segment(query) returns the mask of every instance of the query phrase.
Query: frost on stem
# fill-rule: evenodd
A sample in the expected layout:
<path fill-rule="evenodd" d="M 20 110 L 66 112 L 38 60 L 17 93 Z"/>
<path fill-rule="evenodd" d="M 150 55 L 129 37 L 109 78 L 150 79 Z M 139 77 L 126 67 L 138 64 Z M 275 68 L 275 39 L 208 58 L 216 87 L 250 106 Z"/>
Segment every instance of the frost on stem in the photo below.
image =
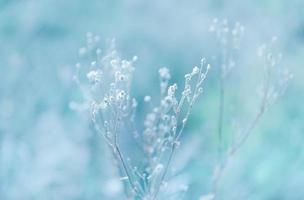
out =
<path fill-rule="evenodd" d="M 259 46 L 257 51 L 258 55 L 264 64 L 264 78 L 262 86 L 260 92 L 261 97 L 262 95 L 262 108 L 263 110 L 267 109 L 270 105 L 274 103 L 276 99 L 284 93 L 288 85 L 289 81 L 293 78 L 293 74 L 290 73 L 288 69 L 280 66 L 282 55 L 280 52 L 275 52 L 276 47 L 277 37 L 274 36 L 269 44 L 264 44 Z"/>
<path fill-rule="evenodd" d="M 241 132 L 240 137 L 232 146 L 229 152 L 230 157 L 232 155 L 244 144 L 251 132 L 258 122 L 260 118 L 271 105 L 275 102 L 277 98 L 283 95 L 287 88 L 289 81 L 294 77 L 287 68 L 280 66 L 280 63 L 283 55 L 279 52 L 275 52 L 275 47 L 276 37 L 273 37 L 270 43 L 262 45 L 258 48 L 258 55 L 262 60 L 264 64 L 264 78 L 262 82 L 260 93 L 260 102 L 258 110 L 253 120 L 246 129 L 239 131 Z"/>
<path fill-rule="evenodd" d="M 235 67 L 235 54 L 240 48 L 242 39 L 245 31 L 245 27 L 238 22 L 233 23 L 235 24 L 228 23 L 230 22 L 226 19 L 220 20 L 216 18 L 215 18 L 209 28 L 209 32 L 214 33 L 220 50 L 221 50 L 220 54 L 221 70 L 221 76 L 227 76 L 230 71 Z"/>
<path fill-rule="evenodd" d="M 223 159 L 224 144 L 223 146 L 223 129 L 225 114 L 226 116 L 225 109 L 225 102 L 226 84 L 228 75 L 232 72 L 236 65 L 236 61 L 237 54 L 240 48 L 241 40 L 243 36 L 245 31 L 245 27 L 238 22 L 232 24 L 226 19 L 220 20 L 215 18 L 208 30 L 215 35 L 219 50 L 219 57 L 218 61 L 219 69 L 219 92 L 218 115 L 218 128 L 217 132 L 218 142 L 218 159 L 221 163 Z"/>
<path fill-rule="evenodd" d="M 289 72 L 287 68 L 282 68 L 280 65 L 282 54 L 278 52 L 275 52 L 275 44 L 278 39 L 274 36 L 269 44 L 264 44 L 259 47 L 257 52 L 262 61 L 264 65 L 264 77 L 261 88 L 260 93 L 260 103 L 257 111 L 250 123 L 243 129 L 238 130 L 239 136 L 230 146 L 223 159 L 219 162 L 218 166 L 214 169 L 213 186 L 212 193 L 215 195 L 217 191 L 218 183 L 221 178 L 223 172 L 232 156 L 242 147 L 247 140 L 252 131 L 259 121 L 261 117 L 265 112 L 276 100 L 279 96 L 283 95 L 287 87 L 289 82 L 294 76 Z M 224 98 L 222 98 L 222 104 L 224 104 Z M 219 124 L 220 127 L 223 124 Z"/>
<path fill-rule="evenodd" d="M 109 146 L 112 150 L 113 154 L 118 162 L 121 173 L 121 179 L 125 183 L 125 189 L 128 193 L 128 197 L 135 197 L 148 200 L 156 199 L 159 191 L 165 180 L 173 154 L 179 143 L 179 138 L 183 131 L 189 117 L 192 108 L 194 104 L 203 91 L 203 83 L 210 69 L 210 65 L 202 58 L 200 67 L 194 67 L 190 73 L 185 75 L 185 84 L 180 94 L 178 94 L 178 88 L 177 84 L 169 85 L 171 77 L 168 67 L 159 69 L 160 85 L 160 97 L 156 98 L 149 96 L 144 96 L 144 101 L 153 107 L 146 115 L 144 120 L 144 130 L 140 131 L 136 130 L 135 119 L 135 111 L 138 104 L 136 100 L 131 94 L 131 83 L 134 69 L 133 65 L 137 58 L 136 56 L 129 60 L 121 59 L 116 50 L 114 40 L 112 41 L 109 49 L 102 56 L 102 52 L 98 47 L 99 38 L 90 33 L 87 36 L 87 44 L 79 50 L 80 56 L 87 59 L 82 63 L 76 64 L 76 74 L 74 79 L 83 93 L 85 102 L 90 108 L 90 113 L 92 117 L 92 121 L 97 132 L 102 135 Z M 119 143 L 120 133 L 129 131 L 126 127 L 134 127 L 132 131 L 141 144 L 142 150 L 146 158 L 140 166 L 132 166 L 131 160 L 125 158 L 125 152 L 122 152 Z M 159 103 L 155 106 L 152 105 L 152 99 L 159 99 Z"/>
<path fill-rule="evenodd" d="M 86 46 L 82 47 L 79 52 L 84 61 L 76 66 L 76 74 L 74 79 L 83 93 L 85 104 L 89 105 L 91 117 L 92 121 L 97 132 L 102 135 L 107 143 L 111 148 L 120 166 L 119 166 L 122 172 L 121 176 L 125 178 L 126 176 L 130 186 L 130 193 L 138 193 L 139 189 L 134 177 L 131 173 L 130 167 L 121 151 L 118 141 L 119 131 L 126 123 L 133 123 L 134 116 L 137 103 L 135 99 L 131 98 L 130 91 L 132 77 L 134 69 L 133 64 L 137 58 L 135 57 L 131 60 L 125 60 L 120 58 L 115 48 L 115 40 L 111 41 L 110 47 L 105 55 L 101 55 L 101 51 L 98 47 L 99 37 L 89 33 L 87 36 L 87 42 Z"/>
<path fill-rule="evenodd" d="M 210 69 L 210 65 L 206 63 L 204 59 L 202 59 L 200 67 L 194 67 L 191 73 L 185 75 L 185 84 L 183 89 L 181 92 L 181 97 L 178 99 L 176 94 L 178 89 L 177 84 L 167 85 L 171 76 L 167 68 L 163 68 L 159 70 L 161 85 L 161 98 L 158 106 L 154 107 L 151 112 L 147 114 L 144 125 L 145 129 L 143 133 L 144 143 L 144 150 L 147 160 L 147 165 L 146 170 L 150 176 L 148 177 L 150 181 L 150 190 L 154 199 L 157 195 L 168 171 L 172 156 L 179 143 L 179 138 L 184 129 L 192 108 L 197 99 L 203 91 L 203 83 Z M 157 174 L 153 173 L 156 167 L 159 166 L 159 163 L 163 163 L 164 169 Z"/>

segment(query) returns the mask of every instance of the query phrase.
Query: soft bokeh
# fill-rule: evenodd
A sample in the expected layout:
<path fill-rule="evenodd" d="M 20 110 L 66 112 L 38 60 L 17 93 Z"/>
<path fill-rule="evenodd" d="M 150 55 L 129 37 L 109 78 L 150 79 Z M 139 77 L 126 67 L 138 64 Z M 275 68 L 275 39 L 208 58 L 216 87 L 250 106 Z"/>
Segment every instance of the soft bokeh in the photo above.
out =
<path fill-rule="evenodd" d="M 208 31 L 213 18 L 228 19 L 230 23 L 239 22 L 247 28 L 237 58 L 237 63 L 227 84 L 227 99 L 224 136 L 224 143 L 227 148 L 235 136 L 233 125 L 246 126 L 256 111 L 259 99 L 257 90 L 261 81 L 261 63 L 257 60 L 256 49 L 260 44 L 269 42 L 274 35 L 278 38 L 277 48 L 283 53 L 282 66 L 289 68 L 294 75 L 285 94 L 265 113 L 245 144 L 229 164 L 219 185 L 219 199 L 278 200 L 304 200 L 304 181 L 304 108 L 303 104 L 304 96 L 304 0 L 265 0 L 261 1 L 225 0 L 166 0 L 145 1 L 141 0 L 94 0 L 90 1 L 70 0 L 57 1 L 51 0 L 1 0 L 0 5 L 0 200 L 66 199 L 70 200 L 124 199 L 121 182 L 117 176 L 113 160 L 102 138 L 94 132 L 87 112 L 74 112 L 69 106 L 70 102 L 80 100 L 81 96 L 72 78 L 75 71 L 75 63 L 79 61 L 78 50 L 85 42 L 85 36 L 88 31 L 99 35 L 102 41 L 101 49 L 107 49 L 106 40 L 116 38 L 117 47 L 123 57 L 128 58 L 138 55 L 133 85 L 133 94 L 140 100 L 146 95 L 154 96 L 159 94 L 158 69 L 164 66 L 168 67 L 172 73 L 173 81 L 182 84 L 184 74 L 200 63 L 200 58 L 205 57 L 214 65 L 206 82 L 203 96 L 195 108 L 189 124 L 181 139 L 181 145 L 174 158 L 172 168 L 176 175 L 169 184 L 173 185 L 176 190 L 185 190 L 182 196 L 171 198 L 196 200 L 210 192 L 213 171 L 217 158 L 218 73 L 217 58 L 220 50 L 214 35 Z M 138 123 L 142 123 L 144 109 L 138 111 Z M 131 144 L 127 152 L 135 150 Z"/>

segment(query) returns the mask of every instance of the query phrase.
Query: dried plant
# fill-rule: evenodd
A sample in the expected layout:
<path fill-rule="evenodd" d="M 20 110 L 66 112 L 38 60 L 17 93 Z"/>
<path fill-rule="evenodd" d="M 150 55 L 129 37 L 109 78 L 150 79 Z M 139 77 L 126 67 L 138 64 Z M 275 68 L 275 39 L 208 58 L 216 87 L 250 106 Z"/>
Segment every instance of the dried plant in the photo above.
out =
<path fill-rule="evenodd" d="M 115 159 L 124 185 L 124 191 L 128 198 L 134 199 L 155 200 L 159 195 L 160 191 L 166 183 L 166 178 L 175 152 L 180 144 L 179 139 L 184 130 L 194 105 L 198 98 L 203 92 L 203 84 L 211 66 L 202 58 L 200 67 L 194 67 L 191 72 L 185 75 L 185 84 L 180 94 L 176 83 L 170 84 L 171 75 L 168 68 L 159 68 L 160 86 L 160 97 L 145 96 L 142 101 L 151 108 L 143 120 L 136 119 L 136 110 L 139 102 L 133 97 L 131 92 L 134 67 L 137 57 L 135 56 L 130 60 L 121 59 L 116 49 L 114 40 L 112 41 L 108 50 L 104 53 L 98 48 L 99 37 L 88 32 L 86 46 L 81 48 L 79 52 L 84 61 L 75 65 L 77 70 L 75 80 L 82 92 L 85 99 L 82 107 L 90 109 L 91 119 L 96 131 L 102 135 L 110 148 Z M 286 89 L 289 81 L 292 77 L 288 70 L 280 67 L 281 54 L 274 51 L 274 45 L 277 40 L 275 36 L 269 44 L 261 45 L 258 50 L 258 56 L 264 61 L 264 76 L 260 92 L 260 102 L 253 118 L 246 127 L 238 130 L 238 137 L 225 149 L 223 144 L 224 124 L 223 119 L 227 117 L 225 112 L 226 92 L 226 85 L 229 77 L 236 65 L 236 58 L 241 45 L 241 40 L 244 34 L 245 28 L 238 21 L 232 28 L 226 19 L 221 21 L 215 19 L 209 30 L 215 34 L 220 51 L 219 68 L 219 99 L 217 132 L 218 138 L 218 162 L 214 170 L 210 193 L 201 197 L 202 200 L 211 200 L 217 198 L 218 185 L 229 162 L 244 144 L 264 113 Z M 134 164 L 120 145 L 121 139 L 127 132 L 139 146 L 144 159 L 138 164 Z M 143 128 L 139 129 L 136 121 L 143 121 Z M 72 107 L 77 108 L 76 104 Z"/>
<path fill-rule="evenodd" d="M 106 142 L 112 151 L 113 155 L 117 162 L 121 177 L 124 182 L 125 192 L 129 198 L 152 200 L 157 199 L 159 193 L 165 182 L 174 154 L 180 143 L 179 139 L 184 130 L 190 115 L 192 109 L 199 96 L 203 93 L 203 84 L 210 69 L 210 65 L 206 63 L 205 58 L 201 60 L 200 67 L 194 67 L 191 73 L 185 75 L 185 84 L 181 93 L 177 93 L 178 89 L 177 84 L 170 85 L 170 80 L 171 76 L 168 68 L 163 68 L 159 69 L 160 82 L 160 97 L 155 97 L 145 96 L 143 101 L 152 105 L 152 100 L 159 101 L 146 116 L 144 120 L 144 131 L 137 130 L 135 122 L 136 109 L 138 104 L 136 99 L 132 97 L 131 90 L 131 85 L 134 68 L 134 64 L 137 59 L 136 55 L 132 60 L 125 60 L 120 58 L 113 40 L 108 51 L 103 54 L 98 47 L 99 37 L 88 32 L 86 46 L 80 49 L 80 53 L 82 57 L 87 57 L 86 62 L 76 64 L 76 72 L 75 80 L 85 97 L 85 105 L 90 108 L 90 112 L 92 117 L 92 121 L 97 132 L 103 136 Z M 120 144 L 121 135 L 131 131 L 135 139 L 139 141 L 140 146 L 145 159 L 139 166 L 134 166 L 123 151 Z"/>
<path fill-rule="evenodd" d="M 238 21 L 233 28 L 230 27 L 226 19 L 219 21 L 218 19 L 214 19 L 209 31 L 215 33 L 217 40 L 219 44 L 220 54 L 219 79 L 219 93 L 218 126 L 218 163 L 214 170 L 214 174 L 211 186 L 212 188 L 210 193 L 201 197 L 202 200 L 214 200 L 217 196 L 218 186 L 223 174 L 223 173 L 232 157 L 236 154 L 245 143 L 262 116 L 265 112 L 275 101 L 279 96 L 283 95 L 290 80 L 293 76 L 285 67 L 285 69 L 279 66 L 282 57 L 281 53 L 275 53 L 274 46 L 276 42 L 277 38 L 273 37 L 270 43 L 261 45 L 258 49 L 258 55 L 262 60 L 264 64 L 264 77 L 262 82 L 262 86 L 260 90 L 260 102 L 257 111 L 253 118 L 245 128 L 237 130 L 239 136 L 232 143 L 226 151 L 224 150 L 223 143 L 223 119 L 226 114 L 224 107 L 225 103 L 227 76 L 232 72 L 236 62 L 235 60 L 235 56 L 240 48 L 241 40 L 245 29 Z"/>

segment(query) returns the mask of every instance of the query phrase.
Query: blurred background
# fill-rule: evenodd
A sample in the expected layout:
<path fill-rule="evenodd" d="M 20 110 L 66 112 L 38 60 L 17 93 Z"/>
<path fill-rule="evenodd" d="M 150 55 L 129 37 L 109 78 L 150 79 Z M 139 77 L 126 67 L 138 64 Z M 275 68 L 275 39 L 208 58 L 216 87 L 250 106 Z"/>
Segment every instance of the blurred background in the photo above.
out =
<path fill-rule="evenodd" d="M 188 199 L 199 200 L 200 196 L 209 193 L 213 170 L 216 163 L 218 96 L 218 67 L 215 61 L 220 51 L 213 33 L 208 31 L 213 18 L 228 19 L 231 24 L 237 21 L 244 25 L 246 29 L 237 58 L 237 64 L 227 83 L 227 99 L 224 135 L 224 143 L 227 148 L 235 136 L 233 132 L 233 125 L 235 121 L 245 125 L 252 120 L 258 104 L 257 89 L 261 81 L 260 64 L 256 55 L 256 49 L 260 44 L 269 42 L 274 35 L 278 37 L 278 48 L 283 54 L 282 65 L 295 74 L 286 92 L 264 115 L 247 142 L 235 156 L 225 171 L 219 186 L 219 199 L 278 200 L 304 200 L 304 108 L 303 104 L 304 96 L 304 0 L 259 0 L 255 1 L 229 0 L 156 0 L 152 1 L 134 0 L 92 0 L 88 1 L 74 0 L 57 1 L 53 0 L 0 0 L 0 200 L 9 200 L 64 199 L 69 200 L 124 199 L 121 185 L 113 168 L 113 162 L 101 137 L 94 133 L 87 114 L 74 112 L 69 107 L 69 103 L 80 98 L 80 94 L 72 78 L 78 58 L 78 49 L 84 45 L 86 32 L 92 32 L 101 36 L 102 49 L 108 48 L 103 41 L 115 37 L 118 49 L 124 58 L 130 58 L 134 55 L 138 56 L 133 87 L 135 97 L 141 99 L 146 95 L 153 96 L 159 94 L 158 69 L 164 66 L 168 67 L 172 73 L 173 81 L 182 84 L 184 74 L 200 63 L 200 58 L 205 57 L 214 65 L 205 85 L 204 95 L 196 106 L 186 131 L 182 138 L 182 145 L 175 157 L 172 169 L 178 172 L 174 179 L 177 186 L 186 185 L 187 189 L 183 195 L 174 199 Z M 139 110 L 139 117 L 143 113 Z"/>

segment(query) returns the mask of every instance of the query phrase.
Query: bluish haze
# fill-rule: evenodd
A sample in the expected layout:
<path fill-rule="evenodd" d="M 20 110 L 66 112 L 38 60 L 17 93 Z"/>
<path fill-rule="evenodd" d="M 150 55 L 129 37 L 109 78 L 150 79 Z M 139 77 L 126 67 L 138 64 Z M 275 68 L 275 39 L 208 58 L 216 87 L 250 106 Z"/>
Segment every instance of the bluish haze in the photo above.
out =
<path fill-rule="evenodd" d="M 283 53 L 279 66 L 288 69 L 293 75 L 284 94 L 277 99 L 261 117 L 245 143 L 231 159 L 224 171 L 218 185 L 216 200 L 300 200 L 304 199 L 304 146 L 304 91 L 304 0 L 267 0 L 261 1 L 225 0 L 166 0 L 145 1 L 141 0 L 94 0 L 90 1 L 70 0 L 59 1 L 51 0 L 0 0 L 0 200 L 69 200 L 126 199 L 123 188 L 123 181 L 118 174 L 112 154 L 102 136 L 96 133 L 88 110 L 71 110 L 71 102 L 81 102 L 83 97 L 73 78 L 76 72 L 75 64 L 81 61 L 79 50 L 86 42 L 86 36 L 89 31 L 100 36 L 100 49 L 104 52 L 109 48 L 108 41 L 115 37 L 117 49 L 122 58 L 131 59 L 135 55 L 139 58 L 134 65 L 135 69 L 132 85 L 132 95 L 137 99 L 139 104 L 136 113 L 136 125 L 139 130 L 143 129 L 142 125 L 149 106 L 145 106 L 144 97 L 148 95 L 157 98 L 159 94 L 159 83 L 158 72 L 159 68 L 166 67 L 171 71 L 171 83 L 177 82 L 181 91 L 184 80 L 184 74 L 191 71 L 194 66 L 199 65 L 202 57 L 206 58 L 212 67 L 204 84 L 204 92 L 194 108 L 180 140 L 181 144 L 174 155 L 166 181 L 170 188 L 166 196 L 160 195 L 158 199 L 212 200 L 205 195 L 212 194 L 212 178 L 218 162 L 218 121 L 220 86 L 219 79 L 222 48 L 218 41 L 215 33 L 209 31 L 215 17 L 221 21 L 227 18 L 229 27 L 238 22 L 245 27 L 238 52 L 232 51 L 234 67 L 227 77 L 225 84 L 225 114 L 223 118 L 222 151 L 229 151 L 231 145 L 239 136 L 239 130 L 246 129 L 256 114 L 260 101 L 260 86 L 263 81 L 263 63 L 257 55 L 257 49 L 263 44 L 268 44 L 275 35 L 277 39 L 274 51 Z M 135 157 L 140 155 L 132 138 L 123 135 L 121 139 L 125 154 Z M 141 160 L 133 158 L 134 166 Z"/>

